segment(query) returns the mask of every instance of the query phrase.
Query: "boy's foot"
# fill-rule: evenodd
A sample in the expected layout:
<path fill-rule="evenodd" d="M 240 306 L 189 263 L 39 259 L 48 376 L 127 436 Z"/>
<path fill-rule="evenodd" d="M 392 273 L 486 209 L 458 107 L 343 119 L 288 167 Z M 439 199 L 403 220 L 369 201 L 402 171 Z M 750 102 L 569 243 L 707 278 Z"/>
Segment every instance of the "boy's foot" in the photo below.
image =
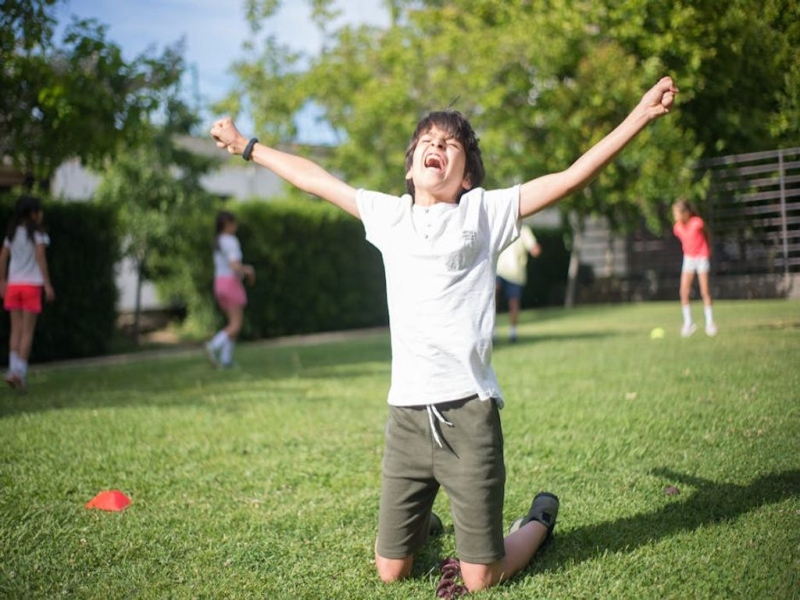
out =
<path fill-rule="evenodd" d="M 548 532 L 547 537 L 550 537 L 555 526 L 559 507 L 559 498 L 550 492 L 541 492 L 536 495 L 526 516 L 518 519 L 511 525 L 509 533 L 513 533 L 531 521 L 538 521 L 546 527 Z"/>
<path fill-rule="evenodd" d="M 220 366 L 220 361 L 216 351 L 210 340 L 209 342 L 205 343 L 205 350 L 211 364 L 216 367 Z"/>
<path fill-rule="evenodd" d="M 713 323 L 710 323 L 706 324 L 705 331 L 706 335 L 710 337 L 717 335 L 718 330 L 716 324 L 712 322 Z"/>
<path fill-rule="evenodd" d="M 681 337 L 689 337 L 695 333 L 697 329 L 696 323 L 689 323 L 691 324 L 686 324 L 682 327 L 681 332 Z"/>
<path fill-rule="evenodd" d="M 512 344 L 517 342 L 518 338 L 516 333 L 514 332 L 509 335 L 509 342 L 512 343 Z"/>
<path fill-rule="evenodd" d="M 441 535 L 444 529 L 442 521 L 437 514 L 432 512 L 430 516 L 429 525 L 429 536 L 436 536 Z"/>

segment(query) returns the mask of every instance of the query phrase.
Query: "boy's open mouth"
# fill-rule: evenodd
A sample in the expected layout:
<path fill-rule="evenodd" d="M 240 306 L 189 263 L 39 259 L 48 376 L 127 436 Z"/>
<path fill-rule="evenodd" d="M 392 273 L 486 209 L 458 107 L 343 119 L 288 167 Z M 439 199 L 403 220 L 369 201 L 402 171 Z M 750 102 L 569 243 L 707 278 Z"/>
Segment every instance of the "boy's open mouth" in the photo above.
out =
<path fill-rule="evenodd" d="M 425 156 L 424 165 L 425 168 L 431 168 L 441 172 L 444 167 L 444 161 L 440 156 L 431 154 L 426 157 Z"/>

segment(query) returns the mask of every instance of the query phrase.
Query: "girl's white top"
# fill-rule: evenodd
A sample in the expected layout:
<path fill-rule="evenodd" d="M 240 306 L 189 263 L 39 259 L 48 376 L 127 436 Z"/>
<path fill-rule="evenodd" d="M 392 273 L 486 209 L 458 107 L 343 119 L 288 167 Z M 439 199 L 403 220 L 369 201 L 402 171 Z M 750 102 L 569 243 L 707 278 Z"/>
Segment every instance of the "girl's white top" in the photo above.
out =
<path fill-rule="evenodd" d="M 430 405 L 460 399 L 476 394 L 484 401 L 494 397 L 502 407 L 502 395 L 491 363 L 492 339 L 495 317 L 495 281 L 497 254 L 519 235 L 519 186 L 507 189 L 488 191 L 478 187 L 463 195 L 458 204 L 436 204 L 430 207 L 415 206 L 410 195 L 399 197 L 363 190 L 358 190 L 357 201 L 367 240 L 381 251 L 385 269 L 392 352 L 392 374 L 388 402 L 400 406 Z"/>
<path fill-rule="evenodd" d="M 241 263 L 242 259 L 242 251 L 237 237 L 233 235 L 223 233 L 218 236 L 217 245 L 214 251 L 214 258 L 215 277 L 238 276 L 231 266 L 232 261 Z"/>
<path fill-rule="evenodd" d="M 27 229 L 23 226 L 19 226 L 16 231 L 13 240 L 4 239 L 4 246 L 9 249 L 10 257 L 7 279 L 8 283 L 27 285 L 44 285 L 43 275 L 36 259 L 36 246 L 40 244 L 49 245 L 50 241 L 48 234 L 36 230 L 33 235 L 33 242 L 29 239 Z"/>

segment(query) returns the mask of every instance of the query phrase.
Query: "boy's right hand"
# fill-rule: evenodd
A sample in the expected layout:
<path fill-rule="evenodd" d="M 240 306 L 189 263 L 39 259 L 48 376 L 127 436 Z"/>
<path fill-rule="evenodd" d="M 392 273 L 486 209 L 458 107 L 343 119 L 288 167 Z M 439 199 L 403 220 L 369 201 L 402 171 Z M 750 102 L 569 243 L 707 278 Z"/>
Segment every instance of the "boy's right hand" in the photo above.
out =
<path fill-rule="evenodd" d="M 227 150 L 229 153 L 241 155 L 247 144 L 248 140 L 239 131 L 230 117 L 225 117 L 216 121 L 209 132 L 216 142 L 217 147 Z"/>

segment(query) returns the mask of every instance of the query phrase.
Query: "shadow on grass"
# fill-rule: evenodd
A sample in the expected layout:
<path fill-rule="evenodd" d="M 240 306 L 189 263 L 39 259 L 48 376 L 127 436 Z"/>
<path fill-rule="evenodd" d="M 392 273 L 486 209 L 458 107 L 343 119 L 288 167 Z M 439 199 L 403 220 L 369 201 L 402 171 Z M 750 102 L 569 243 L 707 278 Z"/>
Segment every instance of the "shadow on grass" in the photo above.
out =
<path fill-rule="evenodd" d="M 586 341 L 618 336 L 627 335 L 627 333 L 613 330 L 599 331 L 568 334 L 541 334 L 519 335 L 515 342 L 511 342 L 507 337 L 499 336 L 494 340 L 493 347 L 494 350 L 504 350 L 510 348 L 546 343 L 554 341 L 577 341 L 581 340 Z"/>
<path fill-rule="evenodd" d="M 584 527 L 561 534 L 556 533 L 552 547 L 540 557 L 533 560 L 527 572 L 557 570 L 569 564 L 581 563 L 611 553 L 632 551 L 641 546 L 708 525 L 735 519 L 762 506 L 779 502 L 800 495 L 800 470 L 792 470 L 764 475 L 748 485 L 742 485 L 719 483 L 675 472 L 667 468 L 660 468 L 652 471 L 653 475 L 668 479 L 671 485 L 679 484 L 693 487 L 694 491 L 685 495 L 675 496 L 675 501 L 657 511 Z"/>

